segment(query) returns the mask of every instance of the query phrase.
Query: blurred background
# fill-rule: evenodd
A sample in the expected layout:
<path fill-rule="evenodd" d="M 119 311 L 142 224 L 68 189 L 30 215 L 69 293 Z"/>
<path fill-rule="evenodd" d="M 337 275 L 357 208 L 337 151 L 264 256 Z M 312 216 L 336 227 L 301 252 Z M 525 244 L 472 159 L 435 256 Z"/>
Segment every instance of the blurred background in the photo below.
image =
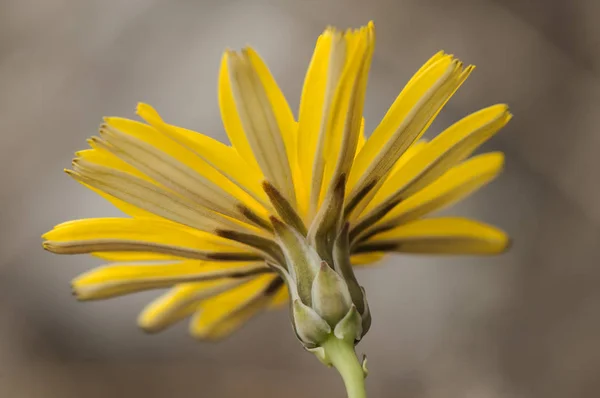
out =
<path fill-rule="evenodd" d="M 600 3 L 594 0 L 301 0 L 291 1 L 259 0 L 182 1 L 136 0 L 0 0 L 0 397 L 47 398 L 94 397 L 343 397 L 343 387 L 335 372 L 322 366 L 295 341 L 285 311 L 266 313 L 230 338 L 218 344 L 198 343 L 187 336 L 185 324 L 156 336 L 146 336 L 134 325 L 137 313 L 156 291 L 103 302 L 79 304 L 70 296 L 69 279 L 100 262 L 87 257 L 54 256 L 41 250 L 39 235 L 59 222 L 80 217 L 117 215 L 117 211 L 63 174 L 75 151 L 86 146 L 85 139 L 95 133 L 103 115 L 133 117 L 137 101 L 152 103 L 166 120 L 225 140 L 217 107 L 216 82 L 221 50 L 252 44 L 266 60 L 293 108 L 297 109 L 301 85 L 317 35 L 329 24 L 344 28 L 376 21 L 378 39 L 366 105 L 367 130 L 372 129 L 413 72 L 431 55 L 441 48 L 479 67 L 430 129 L 433 134 L 472 111 L 497 102 L 509 103 L 516 118 L 486 148 L 506 151 L 508 167 L 498 180 L 448 213 L 471 216 L 503 227 L 515 238 L 512 252 L 497 258 L 396 256 L 358 276 L 368 291 L 375 324 L 357 350 L 369 354 L 369 397 L 559 398 L 600 396 L 600 178 L 600 24 Z"/>

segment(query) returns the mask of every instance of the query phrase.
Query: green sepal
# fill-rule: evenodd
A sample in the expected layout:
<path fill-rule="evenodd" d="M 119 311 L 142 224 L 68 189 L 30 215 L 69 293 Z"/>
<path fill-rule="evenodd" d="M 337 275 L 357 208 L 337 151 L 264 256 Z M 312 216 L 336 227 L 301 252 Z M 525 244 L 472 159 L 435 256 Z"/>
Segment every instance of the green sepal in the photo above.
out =
<path fill-rule="evenodd" d="M 322 262 L 319 271 L 316 276 L 312 285 L 312 308 L 326 321 L 333 327 L 347 314 L 352 304 L 352 300 L 346 284 L 342 277 L 324 262 Z"/>
<path fill-rule="evenodd" d="M 319 360 L 323 364 L 328 367 L 332 367 L 332 364 L 323 347 L 316 347 L 314 348 L 307 348 L 307 352 L 308 351 L 314 354 Z"/>
<path fill-rule="evenodd" d="M 315 250 L 311 247 L 303 236 L 298 233 L 295 229 L 284 223 L 275 217 L 271 217 L 271 222 L 274 228 L 276 236 L 283 251 L 290 276 L 296 285 L 298 295 L 303 303 L 310 306 L 312 301 L 311 294 L 312 284 L 314 279 L 319 271 L 321 260 Z"/>
<path fill-rule="evenodd" d="M 311 346 L 317 346 L 328 338 L 331 333 L 331 326 L 324 320 L 311 308 L 302 303 L 300 300 L 294 300 L 292 307 L 293 313 L 293 318 L 297 335 L 304 344 Z"/>
<path fill-rule="evenodd" d="M 365 305 L 363 293 L 354 273 L 350 258 L 349 227 L 349 223 L 346 223 L 336 238 L 333 248 L 334 269 L 343 277 L 347 285 L 353 302 L 361 315 L 364 311 Z"/>
<path fill-rule="evenodd" d="M 362 336 L 362 319 L 355 305 L 352 305 L 350 309 L 346 315 L 338 322 L 334 329 L 334 334 L 338 339 L 352 342 L 360 340 Z"/>

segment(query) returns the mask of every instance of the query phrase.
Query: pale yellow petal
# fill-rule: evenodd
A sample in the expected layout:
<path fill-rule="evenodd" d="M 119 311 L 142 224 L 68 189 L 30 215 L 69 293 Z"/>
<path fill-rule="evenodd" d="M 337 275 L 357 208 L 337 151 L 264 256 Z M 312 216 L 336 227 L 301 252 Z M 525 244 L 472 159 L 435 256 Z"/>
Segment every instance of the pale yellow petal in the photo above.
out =
<path fill-rule="evenodd" d="M 108 126 L 101 129 L 101 143 L 110 151 L 155 181 L 162 186 L 166 187 L 200 205 L 211 210 L 233 217 L 240 216 L 237 200 L 188 166 L 182 163 L 177 159 L 168 155 L 156 148 Z"/>
<path fill-rule="evenodd" d="M 272 103 L 271 100 L 276 100 L 269 78 L 264 75 L 266 67 L 261 67 L 258 56 L 251 49 L 247 48 L 238 53 L 231 51 L 225 51 L 224 60 L 228 80 L 227 87 L 233 100 L 232 105 L 236 108 L 232 112 L 241 124 L 243 136 L 231 136 L 234 147 L 238 148 L 238 142 L 246 140 L 244 146 L 249 147 L 254 158 L 268 181 L 275 186 L 295 207 L 296 199 L 291 163 L 287 153 L 287 148 L 291 150 L 294 125 L 290 115 L 285 115 L 279 102 Z M 267 95 L 271 88 L 271 98 Z M 255 69 L 255 64 L 259 66 L 259 70 Z M 263 72 L 263 76 L 259 76 L 259 72 Z M 266 87 L 263 82 L 267 82 Z"/>
<path fill-rule="evenodd" d="M 243 191 L 255 199 L 249 201 L 248 197 L 235 190 L 229 192 L 243 203 L 259 214 L 265 215 L 265 207 L 269 207 L 267 198 L 261 187 L 264 177 L 260 171 L 249 167 L 247 162 L 241 157 L 235 149 L 205 135 L 179 127 L 165 123 L 156 110 L 147 104 L 138 104 L 137 113 L 147 122 L 162 133 L 168 136 L 198 156 L 228 179 L 234 183 Z"/>
<path fill-rule="evenodd" d="M 281 134 L 283 140 L 290 165 L 297 163 L 297 125 L 292 112 L 282 92 L 264 61 L 255 50 L 247 47 L 246 52 L 249 60 L 258 76 L 267 96 Z M 299 183 L 294 177 L 294 184 Z"/>
<path fill-rule="evenodd" d="M 102 149 L 94 147 L 93 149 L 83 150 L 76 153 L 76 157 L 105 167 L 123 171 L 144 179 L 151 181 L 148 177 L 114 155 Z M 160 218 L 154 214 L 115 197 L 80 181 L 77 181 L 87 188 L 93 191 L 107 200 L 124 213 L 132 217 L 153 218 Z M 93 141 L 89 140 L 90 144 L 94 146 Z"/>
<path fill-rule="evenodd" d="M 107 142 L 106 149 L 110 151 L 161 184 L 174 190 L 182 195 L 187 196 L 206 207 L 230 216 L 236 216 L 235 212 L 240 210 L 238 204 L 243 204 L 251 208 L 261 208 L 255 199 L 201 157 L 180 143 L 151 126 L 126 119 L 116 118 L 105 118 L 107 126 L 101 129 L 101 136 Z"/>
<path fill-rule="evenodd" d="M 257 162 L 246 136 L 234 97 L 230 80 L 229 56 L 229 52 L 225 52 L 222 57 L 219 74 L 219 84 L 218 89 L 219 105 L 223 124 L 226 132 L 233 146 L 239 154 L 248 164 L 253 173 L 258 173 L 263 174 Z"/>
<path fill-rule="evenodd" d="M 257 228 L 208 209 L 188 198 L 179 195 L 167 189 L 125 172 L 108 168 L 77 158 L 73 165 L 74 169 L 65 171 L 75 179 L 131 204 L 168 220 L 208 232 L 213 232 L 218 229 L 226 229 L 244 231 L 259 234 L 264 233 Z"/>

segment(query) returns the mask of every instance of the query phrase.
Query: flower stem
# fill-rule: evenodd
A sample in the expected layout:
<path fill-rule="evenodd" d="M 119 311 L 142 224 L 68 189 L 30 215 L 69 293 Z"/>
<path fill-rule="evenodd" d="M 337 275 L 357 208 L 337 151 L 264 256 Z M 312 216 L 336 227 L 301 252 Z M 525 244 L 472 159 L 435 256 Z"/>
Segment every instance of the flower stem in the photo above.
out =
<path fill-rule="evenodd" d="M 333 336 L 322 344 L 328 359 L 331 363 L 339 372 L 344 382 L 347 392 L 349 398 L 366 398 L 365 383 L 365 375 L 361 365 L 355 353 L 353 342 L 338 339 Z"/>

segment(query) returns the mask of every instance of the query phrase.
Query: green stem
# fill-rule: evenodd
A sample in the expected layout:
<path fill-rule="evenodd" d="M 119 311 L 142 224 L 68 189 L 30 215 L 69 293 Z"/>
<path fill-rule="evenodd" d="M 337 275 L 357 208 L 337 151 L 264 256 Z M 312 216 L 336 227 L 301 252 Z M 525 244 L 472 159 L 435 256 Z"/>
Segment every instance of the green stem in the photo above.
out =
<path fill-rule="evenodd" d="M 325 351 L 327 358 L 338 371 L 343 379 L 347 392 L 349 398 L 366 398 L 365 383 L 365 376 L 361 365 L 355 353 L 353 343 L 338 339 L 333 336 L 321 345 Z"/>

